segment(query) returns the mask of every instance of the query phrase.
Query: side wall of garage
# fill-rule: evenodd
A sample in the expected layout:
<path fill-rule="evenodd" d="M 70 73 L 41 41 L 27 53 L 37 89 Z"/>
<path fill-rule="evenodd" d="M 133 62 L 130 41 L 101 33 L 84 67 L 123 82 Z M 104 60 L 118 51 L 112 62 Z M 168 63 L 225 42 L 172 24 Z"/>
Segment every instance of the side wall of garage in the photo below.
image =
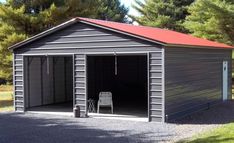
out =
<path fill-rule="evenodd" d="M 44 55 L 63 54 L 74 54 L 74 90 L 75 104 L 79 105 L 81 110 L 81 115 L 86 117 L 87 111 L 87 104 L 86 100 L 87 96 L 87 78 L 86 74 L 87 62 L 86 56 L 92 54 L 118 53 L 144 53 L 148 54 L 148 59 L 149 79 L 148 83 L 149 87 L 149 95 L 148 99 L 149 103 L 149 119 L 152 121 L 164 121 L 163 94 L 163 53 L 163 49 L 161 45 L 149 42 L 114 32 L 104 29 L 81 23 L 78 22 L 38 40 L 31 43 L 21 48 L 14 50 L 15 56 L 20 62 L 20 58 L 24 55 L 35 55 L 40 54 Z M 19 100 L 15 100 L 15 105 L 25 101 L 25 94 L 22 88 L 22 92 L 15 91 L 15 98 L 21 97 Z M 22 82 L 15 82 L 15 88 L 18 88 L 18 86 L 28 86 Z M 24 111 L 24 103 L 22 103 L 21 108 L 16 107 L 16 111 Z M 16 73 L 14 77 L 23 77 L 23 71 L 19 73 Z M 21 70 L 24 69 L 20 66 Z M 16 69 L 16 66 L 13 67 Z"/>
<path fill-rule="evenodd" d="M 229 73 L 228 82 L 228 95 L 230 99 L 231 97 L 231 50 L 217 49 L 209 49 L 187 48 L 173 48 L 169 47 L 165 49 L 165 109 L 167 120 L 172 120 L 186 115 L 199 110 L 206 109 L 213 105 L 222 101 L 222 92 L 223 84 L 222 77 L 223 65 L 223 61 L 228 61 L 228 75 Z"/>

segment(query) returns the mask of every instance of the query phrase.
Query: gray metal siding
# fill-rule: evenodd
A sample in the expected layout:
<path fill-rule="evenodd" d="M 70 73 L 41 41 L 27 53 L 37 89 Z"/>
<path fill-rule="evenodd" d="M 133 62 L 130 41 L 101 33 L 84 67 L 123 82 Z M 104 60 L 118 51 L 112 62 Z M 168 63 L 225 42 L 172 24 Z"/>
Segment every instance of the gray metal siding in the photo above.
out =
<path fill-rule="evenodd" d="M 144 54 L 149 53 L 149 63 L 150 61 L 149 68 L 149 90 L 150 88 L 149 97 L 149 120 L 154 121 L 163 121 L 163 110 L 162 83 L 162 72 L 163 68 L 162 63 L 162 46 L 131 37 L 120 34 L 99 28 L 79 23 L 78 23 L 59 31 L 52 34 L 25 46 L 21 48 L 14 50 L 14 53 L 18 54 L 31 55 L 44 55 L 51 54 L 49 55 L 66 54 L 74 54 L 74 92 L 75 104 L 79 105 L 81 110 L 81 115 L 86 117 L 86 100 L 87 96 L 86 71 L 86 55 L 94 54 L 99 55 L 117 52 L 118 54 L 122 52 L 127 53 L 144 53 Z"/>
<path fill-rule="evenodd" d="M 75 97 L 75 105 L 78 105 L 80 108 L 80 112 L 82 117 L 85 117 L 87 113 L 86 108 L 87 108 L 86 104 L 87 104 L 86 100 L 87 96 L 86 87 L 87 89 L 86 78 L 86 55 L 84 54 L 76 54 L 74 60 L 74 73 L 75 85 L 74 89 Z"/>
<path fill-rule="evenodd" d="M 161 48 L 161 46 L 157 45 L 141 40 L 128 36 L 127 36 L 106 30 L 99 28 L 79 23 L 73 25 L 57 32 L 51 35 L 36 41 L 21 48 L 15 50 L 14 53 L 33 54 L 37 54 L 44 53 L 48 54 L 59 53 L 73 53 L 96 52 L 109 52 L 130 51 L 128 52 L 135 51 L 158 51 L 157 47 Z"/>
<path fill-rule="evenodd" d="M 167 119 L 170 120 L 178 118 L 202 109 L 209 108 L 209 106 L 222 101 L 222 62 L 226 59 L 229 63 L 229 82 L 228 86 L 229 92 L 229 97 L 231 97 L 231 50 L 227 50 L 219 49 L 221 50 L 207 49 L 183 48 L 169 48 L 165 48 L 165 107 Z"/>
<path fill-rule="evenodd" d="M 148 68 L 149 76 L 149 98 L 149 120 L 151 121 L 164 122 L 164 114 L 163 109 L 164 111 L 163 102 L 163 77 L 162 72 L 163 74 L 163 61 L 162 59 L 163 53 L 162 49 L 161 51 L 155 52 L 151 52 L 149 55 L 148 59 L 149 69 Z"/>
<path fill-rule="evenodd" d="M 24 86 L 22 85 L 24 85 L 23 81 L 24 83 L 23 66 L 24 68 L 23 61 L 23 56 L 21 55 L 14 54 L 14 59 L 13 63 L 14 61 L 13 67 L 14 71 L 13 74 L 14 78 L 13 76 L 14 82 L 13 80 L 14 88 L 14 99 L 15 111 L 20 111 L 20 112 L 24 111 Z"/>

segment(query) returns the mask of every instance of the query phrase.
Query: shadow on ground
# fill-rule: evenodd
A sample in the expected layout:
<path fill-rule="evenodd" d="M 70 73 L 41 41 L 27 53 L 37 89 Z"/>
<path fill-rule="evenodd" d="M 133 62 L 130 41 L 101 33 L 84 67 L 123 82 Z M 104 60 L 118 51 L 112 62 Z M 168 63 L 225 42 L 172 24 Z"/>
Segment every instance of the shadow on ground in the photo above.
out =
<path fill-rule="evenodd" d="M 13 106 L 13 101 L 11 100 L 0 100 L 0 108 L 3 108 Z"/>
<path fill-rule="evenodd" d="M 74 142 L 81 143 L 90 143 L 88 142 L 103 143 L 107 142 L 116 143 L 141 142 L 148 143 L 161 141 L 164 136 L 168 137 L 168 135 L 158 133 L 154 135 L 159 137 L 157 141 L 157 139 L 151 140 L 148 139 L 149 134 L 155 134 L 150 132 L 135 134 L 129 134 L 129 130 L 104 130 L 90 126 L 83 124 L 82 120 L 71 120 L 71 118 L 65 119 L 67 118 L 54 118 L 50 119 L 49 117 L 45 118 L 41 117 L 41 118 L 30 116 L 22 114 L 12 113 L 8 113 L 6 114 L 0 114 L 0 142 L 29 143 L 55 143 L 53 142 L 60 143 L 70 143 Z"/>
<path fill-rule="evenodd" d="M 170 121 L 170 123 L 181 124 L 224 124 L 229 123 L 234 121 L 234 101 L 228 101 L 217 105 L 215 105 L 206 110 L 197 112 L 187 116 L 183 118 L 172 121 Z"/>
<path fill-rule="evenodd" d="M 220 136 L 211 136 L 204 138 L 200 138 L 190 141 L 183 140 L 176 143 L 213 143 L 228 142 L 233 142 L 234 138 L 234 137 L 232 138 L 224 138 Z"/>

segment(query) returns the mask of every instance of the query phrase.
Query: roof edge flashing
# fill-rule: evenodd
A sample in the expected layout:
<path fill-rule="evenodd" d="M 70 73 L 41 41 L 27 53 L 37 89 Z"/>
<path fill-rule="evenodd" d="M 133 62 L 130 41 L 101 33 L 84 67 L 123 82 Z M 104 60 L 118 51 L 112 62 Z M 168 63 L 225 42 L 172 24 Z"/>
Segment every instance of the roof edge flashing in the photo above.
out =
<path fill-rule="evenodd" d="M 216 50 L 220 49 L 224 50 L 222 49 L 227 50 L 234 50 L 234 47 L 230 46 L 229 48 L 223 47 L 219 47 L 209 46 L 195 45 L 188 45 L 174 44 L 167 44 L 166 43 L 165 48 L 170 47 L 182 47 L 186 48 L 184 47 L 189 48 L 200 48 L 205 49 L 203 48 L 208 49 L 218 49 Z"/>

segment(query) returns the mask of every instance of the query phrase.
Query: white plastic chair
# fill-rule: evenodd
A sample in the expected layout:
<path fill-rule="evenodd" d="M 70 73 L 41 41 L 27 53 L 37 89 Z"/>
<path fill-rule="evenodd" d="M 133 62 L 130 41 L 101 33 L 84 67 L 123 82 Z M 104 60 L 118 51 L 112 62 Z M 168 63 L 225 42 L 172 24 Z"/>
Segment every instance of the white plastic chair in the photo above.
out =
<path fill-rule="evenodd" d="M 96 106 L 98 106 L 97 110 L 98 114 L 99 112 L 100 107 L 111 107 L 111 111 L 113 115 L 113 108 L 112 93 L 110 92 L 100 92 L 99 95 L 98 105 Z"/>

